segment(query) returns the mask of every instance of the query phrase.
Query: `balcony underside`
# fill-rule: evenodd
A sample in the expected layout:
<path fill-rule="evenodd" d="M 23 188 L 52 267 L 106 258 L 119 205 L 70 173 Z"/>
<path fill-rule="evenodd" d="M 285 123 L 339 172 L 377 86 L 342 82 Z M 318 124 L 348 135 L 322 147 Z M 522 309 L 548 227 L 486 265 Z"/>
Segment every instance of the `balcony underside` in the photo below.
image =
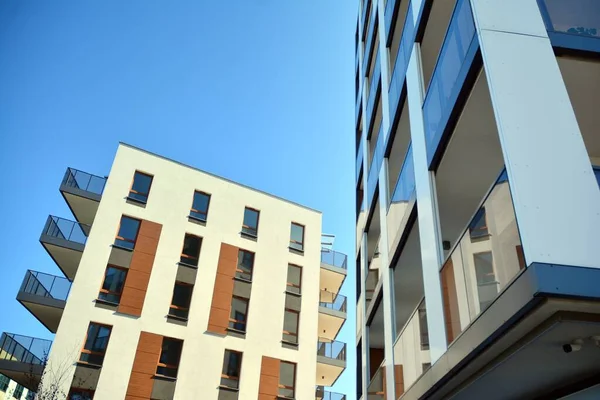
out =
<path fill-rule="evenodd" d="M 316 384 L 319 386 L 332 386 L 343 372 L 346 367 L 346 362 L 341 360 L 333 359 L 326 357 L 318 355 L 317 358 L 317 365 Z"/>
<path fill-rule="evenodd" d="M 40 241 L 48 253 L 63 273 L 69 280 L 73 281 L 77 271 L 85 245 L 75 242 L 43 234 L 41 235 Z"/>
<path fill-rule="evenodd" d="M 44 367 L 41 365 L 36 365 L 18 361 L 13 361 L 4 359 L 0 359 L 0 373 L 8 377 L 29 390 L 36 391 L 40 381 Z"/>
<path fill-rule="evenodd" d="M 93 223 L 101 198 L 101 195 L 100 195 L 87 191 L 64 185 L 60 186 L 60 191 L 73 214 L 78 222 L 89 225 Z"/>
<path fill-rule="evenodd" d="M 319 313 L 318 326 L 319 332 L 318 336 L 325 339 L 334 341 L 346 320 L 346 313 L 344 312 L 333 310 L 320 306 L 319 309 Z"/>
<path fill-rule="evenodd" d="M 538 264 L 530 266 L 476 319 L 468 326 L 449 347 L 445 354 L 405 392 L 403 399 L 472 399 L 483 398 L 487 400 L 514 399 L 541 399 L 561 397 L 569 393 L 569 387 L 594 376 L 600 376 L 600 350 L 589 337 L 600 335 L 600 290 L 595 283 L 600 279 L 600 269 Z M 566 354 L 561 346 L 577 339 L 584 339 L 584 345 L 580 351 Z M 570 392 L 582 389 L 573 387 Z"/>
<path fill-rule="evenodd" d="M 340 289 L 343 284 L 346 277 L 346 271 L 342 268 L 336 267 L 325 263 L 321 263 L 320 274 L 320 289 L 323 290 L 334 293 L 339 293 Z"/>
<path fill-rule="evenodd" d="M 17 300 L 51 332 L 56 334 L 66 303 L 65 301 L 52 298 L 39 296 L 32 294 L 20 291 L 17 295 Z"/>

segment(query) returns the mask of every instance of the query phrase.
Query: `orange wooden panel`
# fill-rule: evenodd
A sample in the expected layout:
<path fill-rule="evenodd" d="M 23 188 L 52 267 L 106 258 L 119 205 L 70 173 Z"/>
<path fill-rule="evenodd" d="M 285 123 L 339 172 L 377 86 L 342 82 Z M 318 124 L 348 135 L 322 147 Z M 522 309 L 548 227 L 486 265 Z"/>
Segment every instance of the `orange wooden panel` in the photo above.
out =
<path fill-rule="evenodd" d="M 143 235 L 156 240 L 157 241 L 159 240 L 162 228 L 162 225 L 151 221 L 146 220 L 142 220 L 139 231 L 139 235 Z"/>
<path fill-rule="evenodd" d="M 121 295 L 120 305 L 127 307 L 142 308 L 145 299 L 146 291 L 133 288 L 129 286 L 125 286 L 123 290 L 122 297 Z"/>
<path fill-rule="evenodd" d="M 233 293 L 234 283 L 233 278 L 229 276 L 227 276 L 223 274 L 217 273 L 216 275 L 214 287 L 214 292 L 218 291 L 228 293 Z"/>
<path fill-rule="evenodd" d="M 261 375 L 264 375 L 276 377 L 279 379 L 280 369 L 280 361 L 279 359 L 263 356 L 262 359 L 261 371 Z"/>
<path fill-rule="evenodd" d="M 279 381 L 278 377 L 276 377 L 265 375 L 260 375 L 259 388 L 259 394 L 273 395 L 277 396 L 278 392 L 278 387 Z"/>
<path fill-rule="evenodd" d="M 401 365 L 395 365 L 395 391 L 396 389 L 395 397 L 397 398 L 401 396 L 404 392 L 404 383 L 403 366 Z"/>
<path fill-rule="evenodd" d="M 141 331 L 137 347 L 137 351 L 141 351 L 158 355 L 162 352 L 162 346 L 163 336 L 149 332 L 145 332 Z"/>
<path fill-rule="evenodd" d="M 138 350 L 136 353 L 132 369 L 132 371 L 136 372 L 154 374 L 156 370 L 157 365 L 160 355 L 142 351 Z"/>
<path fill-rule="evenodd" d="M 145 399 L 150 399 L 152 393 L 153 385 L 153 374 L 149 374 L 138 372 L 132 371 L 129 381 L 127 392 L 127 396 L 134 396 L 139 397 Z"/>
<path fill-rule="evenodd" d="M 227 265 L 232 263 L 237 265 L 237 260 L 239 249 L 238 247 L 230 245 L 225 243 L 221 243 L 219 258 L 219 264 L 218 271 L 222 268 L 227 268 Z"/>
<path fill-rule="evenodd" d="M 442 288 L 444 304 L 444 311 L 447 339 L 447 343 L 450 344 L 460 332 L 460 323 L 459 316 L 458 301 L 454 275 L 454 267 L 451 259 L 449 259 L 442 269 L 441 274 Z"/>
<path fill-rule="evenodd" d="M 155 257 L 154 255 L 144 253 L 134 250 L 129 268 L 130 270 L 134 270 L 147 273 L 151 273 Z"/>
<path fill-rule="evenodd" d="M 116 310 L 120 313 L 138 317 L 141 316 L 141 308 L 119 305 L 118 310 Z"/>
<path fill-rule="evenodd" d="M 146 291 L 147 289 L 150 277 L 150 274 L 145 272 L 130 269 L 127 273 L 126 279 L 123 287 L 130 287 L 134 289 Z"/>
<path fill-rule="evenodd" d="M 263 394 L 259 393 L 258 400 L 277 400 L 277 396 L 275 395 Z"/>
<path fill-rule="evenodd" d="M 213 293 L 213 297 L 211 307 L 223 310 L 229 311 L 231 304 L 233 291 L 217 291 Z"/>
<path fill-rule="evenodd" d="M 226 335 L 227 333 L 227 327 L 223 326 L 219 326 L 212 324 L 209 322 L 207 329 L 208 332 L 216 333 L 217 334 Z"/>
<path fill-rule="evenodd" d="M 137 252 L 145 253 L 151 255 L 155 255 L 158 243 L 159 242 L 155 239 L 147 236 L 140 235 L 139 234 L 135 244 L 134 253 Z"/>

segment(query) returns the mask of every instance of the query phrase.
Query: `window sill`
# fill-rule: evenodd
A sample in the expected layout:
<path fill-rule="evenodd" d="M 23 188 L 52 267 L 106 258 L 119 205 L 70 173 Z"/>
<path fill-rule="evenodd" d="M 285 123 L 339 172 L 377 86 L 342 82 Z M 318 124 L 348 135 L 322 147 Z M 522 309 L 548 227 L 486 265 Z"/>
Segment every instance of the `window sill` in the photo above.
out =
<path fill-rule="evenodd" d="M 131 252 L 135 251 L 134 250 L 134 249 L 122 246 L 115 244 L 110 245 L 114 248 L 115 248 Z"/>
<path fill-rule="evenodd" d="M 226 331 L 241 335 L 245 336 L 246 335 L 246 331 L 239 330 L 234 328 L 227 327 L 226 330 Z"/>
<path fill-rule="evenodd" d="M 234 276 L 233 279 L 236 280 L 246 283 L 250 283 L 251 284 L 252 282 L 253 281 L 242 277 Z"/>
<path fill-rule="evenodd" d="M 245 232 L 241 231 L 243 232 L 240 232 L 241 237 L 249 240 L 256 241 L 257 241 L 258 237 L 257 235 Z"/>
<path fill-rule="evenodd" d="M 97 303 L 98 303 L 110 306 L 117 307 L 121 304 L 98 298 L 94 301 Z"/>
<path fill-rule="evenodd" d="M 301 297 L 301 293 L 298 293 L 292 292 L 288 290 L 286 290 L 285 293 L 296 297 Z"/>
<path fill-rule="evenodd" d="M 293 342 L 282 339 L 281 342 L 283 344 L 295 347 L 299 347 L 299 343 L 295 342 Z"/>
<path fill-rule="evenodd" d="M 182 262 L 178 262 L 177 264 L 181 266 L 187 267 L 188 268 L 195 269 L 197 270 L 198 268 L 199 267 L 191 264 L 190 264 Z"/>
<path fill-rule="evenodd" d="M 218 388 L 220 390 L 228 391 L 233 392 L 239 392 L 239 388 L 235 388 L 222 385 L 219 385 Z"/>
<path fill-rule="evenodd" d="M 300 250 L 292 247 L 290 246 L 288 246 L 289 251 L 296 254 L 304 256 L 304 250 Z"/>
<path fill-rule="evenodd" d="M 180 321 L 187 322 L 188 320 L 188 318 L 186 317 L 182 317 L 174 315 L 168 314 L 167 317 L 168 319 L 172 319 Z"/>
<path fill-rule="evenodd" d="M 169 381 L 174 382 L 178 379 L 176 377 L 172 377 L 159 374 L 157 374 L 155 373 L 153 377 L 154 377 L 154 379 Z"/>
<path fill-rule="evenodd" d="M 204 220 L 200 218 L 190 215 L 188 215 L 188 219 L 192 221 L 190 222 L 194 222 L 204 226 L 206 226 L 207 220 Z"/>
<path fill-rule="evenodd" d="M 295 400 L 295 397 L 288 397 L 286 396 L 278 395 L 277 394 L 276 399 L 287 400 Z"/>
<path fill-rule="evenodd" d="M 101 369 L 102 367 L 102 365 L 94 364 L 82 361 L 78 361 L 77 360 L 76 365 L 80 366 L 87 367 L 95 369 Z"/>
<path fill-rule="evenodd" d="M 139 205 L 145 206 L 147 203 L 147 201 L 145 201 L 133 198 L 129 196 L 128 196 L 125 198 L 127 202 L 131 202 L 135 203 Z"/>

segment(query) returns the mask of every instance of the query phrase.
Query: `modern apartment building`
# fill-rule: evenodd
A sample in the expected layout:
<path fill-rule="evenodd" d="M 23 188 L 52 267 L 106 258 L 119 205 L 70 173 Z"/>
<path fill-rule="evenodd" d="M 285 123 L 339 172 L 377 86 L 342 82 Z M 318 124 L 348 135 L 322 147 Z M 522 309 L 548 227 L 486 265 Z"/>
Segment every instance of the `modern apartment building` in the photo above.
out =
<path fill-rule="evenodd" d="M 595 0 L 361 0 L 356 30 L 356 144 L 357 380 L 358 399 L 584 399 L 600 397 L 600 254 L 597 231 L 600 224 L 600 112 L 600 2 Z"/>
<path fill-rule="evenodd" d="M 35 393 L 29 391 L 21 385 L 4 375 L 0 374 L 0 400 L 33 400 Z"/>
<path fill-rule="evenodd" d="M 57 390 L 69 399 L 203 399 L 312 399 L 345 400 L 345 396 L 329 391 L 346 367 L 346 345 L 335 340 L 346 319 L 346 298 L 339 294 L 346 276 L 346 256 L 322 245 L 320 212 L 121 143 L 108 177 L 101 177 L 68 168 L 59 189 L 76 220 L 49 216 L 39 239 L 64 276 L 27 271 L 17 298 L 47 329 L 56 334 L 53 342 L 7 333 L 0 338 L 0 372 L 30 389 L 45 392 Z"/>

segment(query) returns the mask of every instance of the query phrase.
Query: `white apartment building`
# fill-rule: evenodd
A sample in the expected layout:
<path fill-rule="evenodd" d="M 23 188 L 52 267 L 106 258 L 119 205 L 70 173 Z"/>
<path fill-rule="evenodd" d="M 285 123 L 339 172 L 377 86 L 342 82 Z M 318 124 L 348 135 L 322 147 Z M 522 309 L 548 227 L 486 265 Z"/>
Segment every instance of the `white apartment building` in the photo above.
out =
<path fill-rule="evenodd" d="M 29 391 L 21 385 L 7 377 L 1 374 L 0 375 L 0 400 L 10 400 L 14 399 L 19 400 L 32 400 L 35 394 L 35 393 Z"/>
<path fill-rule="evenodd" d="M 28 270 L 17 299 L 56 336 L 52 342 L 6 333 L 0 338 L 0 372 L 29 388 L 44 393 L 57 387 L 62 397 L 75 400 L 92 399 L 203 399 L 313 399 L 344 400 L 346 396 L 329 391 L 346 367 L 346 345 L 335 340 L 346 318 L 346 298 L 340 293 L 346 274 L 346 256 L 321 246 L 321 213 L 300 205 L 121 143 L 108 177 L 103 178 L 69 168 L 59 188 L 76 221 L 50 216 L 39 240 L 65 277 L 52 276 Z"/>
<path fill-rule="evenodd" d="M 600 1 L 590 0 L 360 0 L 356 33 L 356 201 L 357 399 L 600 399 L 600 240 L 597 233 L 600 222 L 600 112 Z"/>

